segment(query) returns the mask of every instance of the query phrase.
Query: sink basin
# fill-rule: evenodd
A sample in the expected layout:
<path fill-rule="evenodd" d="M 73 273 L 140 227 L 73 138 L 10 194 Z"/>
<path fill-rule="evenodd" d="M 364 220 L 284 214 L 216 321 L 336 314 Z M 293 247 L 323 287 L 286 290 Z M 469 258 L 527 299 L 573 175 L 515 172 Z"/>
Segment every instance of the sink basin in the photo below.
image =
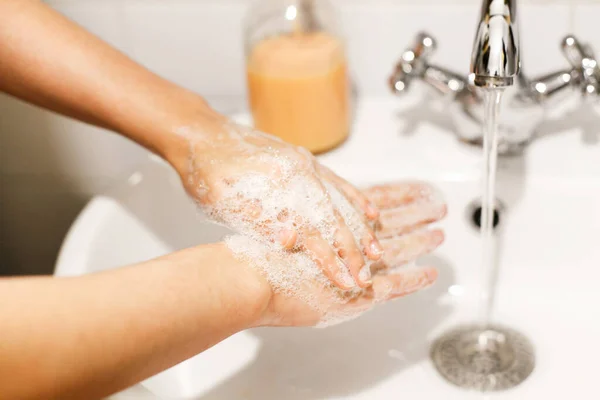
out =
<path fill-rule="evenodd" d="M 300 329 L 264 328 L 238 333 L 209 350 L 112 397 L 116 399 L 190 399 L 213 400 L 258 399 L 262 400 L 359 399 L 480 399 L 482 394 L 461 390 L 442 380 L 429 359 L 430 343 L 442 333 L 458 323 L 471 321 L 476 314 L 478 289 L 482 279 L 480 239 L 472 220 L 473 203 L 480 197 L 481 150 L 458 142 L 444 123 L 412 120 L 418 99 L 362 99 L 358 105 L 353 135 L 341 148 L 319 157 L 321 161 L 358 186 L 415 178 L 430 181 L 440 189 L 448 203 L 449 215 L 441 224 L 448 238 L 439 251 L 418 261 L 439 267 L 439 281 L 430 289 L 380 307 L 352 322 L 326 329 Z M 498 228 L 500 273 L 496 290 L 494 321 L 517 329 L 529 337 L 536 350 L 536 365 L 531 377 L 514 389 L 489 395 L 500 399 L 587 398 L 597 390 L 596 358 L 600 355 L 600 246 L 600 146 L 582 138 L 582 129 L 575 123 L 562 123 L 563 131 L 536 140 L 522 157 L 500 159 L 497 196 L 502 206 Z M 149 259 L 183 247 L 218 241 L 229 232 L 206 221 L 183 192 L 176 174 L 162 161 L 152 157 L 114 190 L 91 200 L 74 223 L 65 240 L 56 267 L 56 276 L 74 276 Z M 238 121 L 249 121 L 244 114 L 237 117 Z"/>

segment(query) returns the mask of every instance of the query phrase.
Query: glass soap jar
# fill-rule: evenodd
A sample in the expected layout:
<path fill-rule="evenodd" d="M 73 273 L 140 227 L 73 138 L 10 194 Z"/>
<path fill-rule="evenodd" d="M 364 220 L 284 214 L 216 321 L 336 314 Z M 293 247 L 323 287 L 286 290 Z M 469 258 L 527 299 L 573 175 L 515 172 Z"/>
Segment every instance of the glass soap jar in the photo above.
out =
<path fill-rule="evenodd" d="M 259 0 L 251 5 L 245 20 L 245 40 L 246 66 L 250 108 L 256 129 L 275 135 L 290 143 L 304 147 L 316 154 L 327 151 L 337 146 L 347 138 L 350 128 L 350 88 L 344 43 L 338 32 L 333 8 L 328 0 Z"/>

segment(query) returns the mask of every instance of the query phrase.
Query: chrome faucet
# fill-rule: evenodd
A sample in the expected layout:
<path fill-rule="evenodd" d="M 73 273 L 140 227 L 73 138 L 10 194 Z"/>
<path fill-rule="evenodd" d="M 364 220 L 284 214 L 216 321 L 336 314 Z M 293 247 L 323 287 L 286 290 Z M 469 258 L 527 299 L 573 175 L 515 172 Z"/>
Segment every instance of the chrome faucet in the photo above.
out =
<path fill-rule="evenodd" d="M 471 72 L 474 76 L 473 83 L 479 87 L 507 87 L 513 85 L 514 77 L 518 74 L 520 67 L 519 37 L 517 27 L 516 2 L 509 0 L 484 0 L 471 58 Z"/>
<path fill-rule="evenodd" d="M 429 58 L 436 48 L 436 40 L 426 33 L 418 33 L 414 46 L 403 53 L 390 79 L 391 89 L 398 94 L 407 92 L 415 80 L 422 81 L 449 102 L 450 112 L 459 138 L 468 143 L 481 145 L 482 139 L 483 98 L 481 88 L 498 87 L 505 88 L 501 106 L 502 110 L 499 127 L 499 152 L 503 154 L 518 153 L 539 134 L 536 129 L 543 119 L 547 108 L 576 91 L 585 101 L 597 101 L 600 97 L 600 66 L 590 47 L 582 44 L 572 35 L 566 36 L 562 43 L 562 50 L 570 64 L 569 68 L 530 80 L 521 71 L 521 56 L 519 41 L 516 0 L 484 0 L 471 58 L 471 73 L 466 77 L 430 63 Z"/>

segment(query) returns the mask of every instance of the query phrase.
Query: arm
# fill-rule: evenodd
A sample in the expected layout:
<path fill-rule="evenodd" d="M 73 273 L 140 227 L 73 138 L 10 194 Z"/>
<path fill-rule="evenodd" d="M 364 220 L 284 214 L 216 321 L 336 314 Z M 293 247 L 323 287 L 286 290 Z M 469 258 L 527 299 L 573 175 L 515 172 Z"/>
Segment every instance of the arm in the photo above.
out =
<path fill-rule="evenodd" d="M 224 244 L 216 244 L 189 249 L 137 265 L 76 278 L 21 278 L 0 280 L 0 315 L 2 338 L 0 342 L 0 386 L 3 399 L 91 399 L 100 398 L 125 388 L 199 353 L 236 332 L 256 325 L 269 300 L 270 288 L 264 280 L 235 260 Z"/>
<path fill-rule="evenodd" d="M 201 97 L 152 73 L 37 0 L 0 0 L 0 90 L 45 108 L 118 132 L 163 157 L 176 169 L 191 196 L 209 211 L 215 211 L 220 221 L 235 229 L 291 248 L 296 246 L 309 249 L 329 279 L 342 288 L 370 285 L 369 276 L 359 274 L 365 264 L 364 259 L 377 260 L 382 256 L 382 249 L 371 227 L 365 224 L 359 244 L 355 242 L 337 207 L 326 192 L 328 183 L 339 188 L 367 217 L 374 219 L 378 216 L 376 208 L 355 188 L 322 166 L 307 152 L 263 134 L 251 131 L 232 123 L 209 107 Z M 259 202 L 279 190 L 295 194 L 300 186 L 314 194 L 314 203 L 322 206 L 322 215 L 298 228 L 293 222 L 304 218 L 301 204 L 282 205 L 278 210 L 266 209 Z M 242 182 L 251 175 L 263 177 L 266 184 L 253 194 L 260 198 L 234 198 L 230 195 L 232 183 Z M 285 222 L 257 213 L 247 205 L 257 205 L 259 210 L 289 216 Z M 323 231 L 323 220 L 335 235 Z M 238 221 L 253 221 L 245 226 L 235 226 Z"/>

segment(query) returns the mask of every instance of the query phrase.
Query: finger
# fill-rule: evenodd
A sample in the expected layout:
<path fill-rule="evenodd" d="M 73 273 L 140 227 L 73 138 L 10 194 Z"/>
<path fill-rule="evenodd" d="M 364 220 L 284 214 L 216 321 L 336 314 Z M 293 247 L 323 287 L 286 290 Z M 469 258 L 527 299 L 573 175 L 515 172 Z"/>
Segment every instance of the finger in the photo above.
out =
<path fill-rule="evenodd" d="M 371 275 L 374 276 L 379 274 L 389 269 L 389 265 L 385 263 L 383 259 L 378 261 L 371 264 Z"/>
<path fill-rule="evenodd" d="M 348 235 L 352 235 L 343 219 L 332 204 L 330 196 L 325 187 L 326 183 L 316 174 L 311 174 L 313 184 L 321 191 L 325 194 L 327 204 L 322 206 L 329 207 L 335 220 L 325 222 L 335 227 L 333 240 L 341 249 L 335 249 L 330 240 L 325 240 L 318 228 L 306 224 L 302 217 L 297 215 L 289 217 L 294 219 L 294 227 L 300 230 L 300 238 L 301 244 L 311 257 L 315 263 L 319 266 L 326 277 L 331 280 L 333 284 L 342 289 L 347 290 L 355 288 L 357 285 L 343 259 L 338 254 L 339 250 L 347 251 L 347 253 L 341 255 L 353 257 L 351 249 L 356 246 L 349 246 Z"/>
<path fill-rule="evenodd" d="M 363 251 L 364 255 L 368 257 L 371 261 L 379 261 L 384 253 L 384 250 L 377 237 L 374 231 L 369 227 L 364 227 L 364 233 L 361 239 L 361 244 Z"/>
<path fill-rule="evenodd" d="M 413 203 L 403 207 L 389 210 L 383 210 L 376 227 L 377 238 L 382 239 L 404 234 L 424 225 L 435 222 L 445 217 L 447 210 L 446 204 L 438 203 L 424 202 L 426 203 Z"/>
<path fill-rule="evenodd" d="M 366 195 L 353 185 L 337 175 L 327 167 L 321 165 L 319 166 L 321 174 L 339 189 L 357 209 L 362 211 L 370 220 L 376 220 L 379 216 L 379 209 L 368 199 Z"/>
<path fill-rule="evenodd" d="M 379 260 L 383 253 L 383 249 L 371 225 L 360 211 L 360 209 L 356 209 L 347 198 L 348 197 L 333 184 L 329 182 L 324 182 L 329 197 L 335 209 L 336 215 L 340 215 L 342 213 L 346 216 L 347 220 L 338 221 L 338 225 L 344 225 L 349 226 L 351 230 L 355 235 L 360 236 L 360 244 L 364 255 L 369 259 L 373 261 Z M 365 275 L 369 272 L 364 271 Z"/>
<path fill-rule="evenodd" d="M 425 183 L 417 182 L 402 182 L 389 184 L 374 186 L 361 191 L 373 204 L 381 210 L 386 209 L 394 208 L 409 204 L 416 201 L 430 199 L 434 197 L 435 191 L 432 186 Z"/>
<path fill-rule="evenodd" d="M 437 270 L 432 267 L 419 267 L 399 271 L 392 274 L 375 276 L 373 279 L 373 286 L 374 296 L 376 301 L 385 301 L 408 295 L 430 286 L 434 283 L 437 278 L 438 274 Z"/>
<path fill-rule="evenodd" d="M 370 269 L 366 267 L 362 251 L 359 248 L 356 242 L 353 234 L 347 226 L 339 212 L 335 211 L 335 215 L 337 220 L 338 226 L 335 233 L 334 249 L 347 267 L 355 281 L 362 287 L 368 287 L 371 283 L 371 278 Z"/>
<path fill-rule="evenodd" d="M 301 241 L 304 248 L 308 253 L 316 264 L 320 267 L 325 276 L 333 282 L 338 287 L 344 290 L 348 290 L 356 287 L 356 283 L 349 271 L 327 241 L 323 239 L 319 231 L 309 228 L 305 228 L 302 233 Z"/>
<path fill-rule="evenodd" d="M 444 240 L 444 234 L 442 230 L 437 229 L 433 230 L 423 230 L 397 237 L 380 241 L 384 249 L 383 262 L 387 265 L 399 265 L 407 263 L 416 259 L 421 256 L 429 253 L 436 249 Z"/>
<path fill-rule="evenodd" d="M 279 232 L 278 240 L 280 244 L 284 249 L 289 250 L 293 249 L 297 245 L 298 236 L 297 231 L 292 229 L 285 229 Z"/>
<path fill-rule="evenodd" d="M 438 273 L 436 269 L 431 267 L 419 267 L 409 269 L 401 270 L 392 274 L 380 275 L 373 276 L 373 285 L 368 288 L 358 297 L 350 301 L 344 305 L 345 309 L 355 312 L 363 312 L 371 308 L 378 303 L 384 302 L 411 294 L 415 292 L 431 286 L 437 278 Z"/>
<path fill-rule="evenodd" d="M 295 228 L 290 226 L 289 228 L 285 228 L 280 231 L 278 235 L 278 240 L 281 245 L 287 250 L 291 250 L 297 245 L 298 241 L 298 233 Z M 285 209 L 277 215 L 277 220 L 281 223 L 285 223 L 289 221 L 290 217 L 289 210 Z M 296 216 L 296 222 L 300 224 L 300 218 Z"/>

